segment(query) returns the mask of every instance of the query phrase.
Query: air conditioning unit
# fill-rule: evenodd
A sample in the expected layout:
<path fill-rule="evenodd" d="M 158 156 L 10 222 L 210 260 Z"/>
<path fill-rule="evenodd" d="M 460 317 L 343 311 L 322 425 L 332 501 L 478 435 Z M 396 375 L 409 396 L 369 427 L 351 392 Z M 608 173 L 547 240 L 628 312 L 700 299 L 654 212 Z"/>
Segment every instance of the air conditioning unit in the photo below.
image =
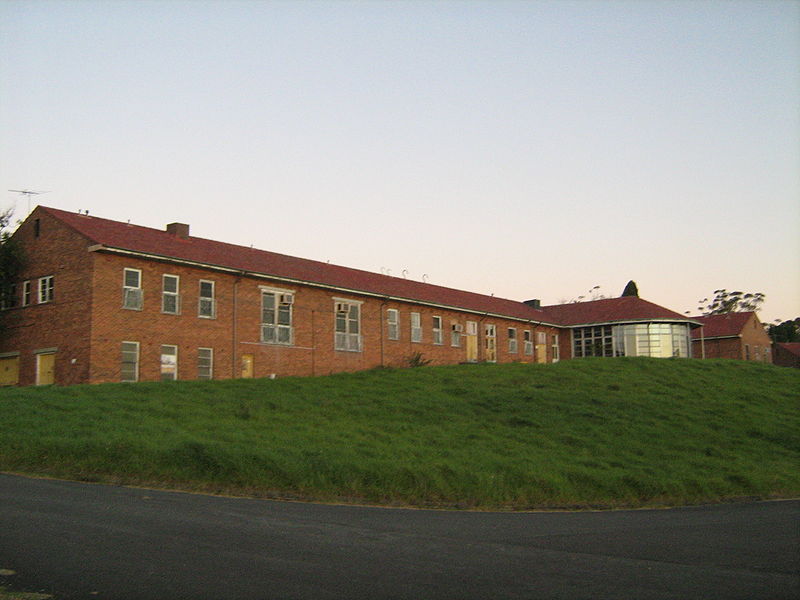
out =
<path fill-rule="evenodd" d="M 344 302 L 339 302 L 335 303 L 335 311 L 338 313 L 347 313 L 349 310 L 349 304 Z"/>
<path fill-rule="evenodd" d="M 459 333 L 463 332 L 464 327 L 463 326 L 462 324 L 458 323 L 452 325 L 452 330 Z"/>
<path fill-rule="evenodd" d="M 285 293 L 287 294 L 280 294 L 279 299 L 279 303 L 285 305 L 292 305 L 294 302 L 294 295 L 290 293 Z"/>

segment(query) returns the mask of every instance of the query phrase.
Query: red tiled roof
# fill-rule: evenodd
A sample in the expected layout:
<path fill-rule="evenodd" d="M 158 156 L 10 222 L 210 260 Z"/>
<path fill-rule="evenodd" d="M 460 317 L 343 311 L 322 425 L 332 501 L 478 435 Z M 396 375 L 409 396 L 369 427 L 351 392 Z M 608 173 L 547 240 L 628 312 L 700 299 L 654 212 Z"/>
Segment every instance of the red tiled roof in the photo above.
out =
<path fill-rule="evenodd" d="M 698 329 L 692 332 L 693 338 L 698 339 L 702 338 L 733 337 L 740 335 L 742 330 L 754 313 L 752 312 L 733 312 L 724 314 L 693 317 L 693 319 L 703 325 L 702 330 Z"/>
<path fill-rule="evenodd" d="M 795 355 L 800 356 L 800 343 L 794 342 L 788 343 L 778 343 L 776 344 L 790 353 Z"/>
<path fill-rule="evenodd" d="M 42 210 L 65 224 L 95 244 L 161 257 L 178 259 L 200 264 L 332 287 L 401 299 L 406 299 L 539 322 L 546 321 L 544 313 L 521 302 L 433 285 L 276 253 L 194 237 L 183 238 L 165 231 L 39 206 L 37 210 Z"/>
<path fill-rule="evenodd" d="M 545 314 L 553 321 L 570 326 L 598 323 L 628 322 L 653 320 L 690 321 L 685 316 L 635 296 L 612 298 L 593 301 L 547 306 L 541 307 Z"/>

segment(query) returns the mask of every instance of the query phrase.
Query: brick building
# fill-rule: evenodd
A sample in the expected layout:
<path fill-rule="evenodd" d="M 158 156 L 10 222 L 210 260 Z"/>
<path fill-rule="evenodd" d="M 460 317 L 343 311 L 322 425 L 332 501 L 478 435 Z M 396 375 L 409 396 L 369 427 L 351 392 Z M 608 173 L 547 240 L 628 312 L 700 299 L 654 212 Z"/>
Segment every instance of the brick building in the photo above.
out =
<path fill-rule="evenodd" d="M 789 367 L 800 368 L 800 343 L 796 342 L 778 342 L 773 345 L 773 361 L 776 365 Z"/>
<path fill-rule="evenodd" d="M 173 223 L 159 230 L 39 206 L 20 226 L 13 236 L 24 248 L 28 260 L 21 278 L 2 298 L 4 331 L 0 344 L 0 385 L 65 384 L 126 381 L 316 375 L 378 367 L 407 365 L 417 355 L 436 364 L 468 362 L 553 362 L 574 356 L 610 355 L 602 350 L 611 339 L 614 355 L 688 356 L 690 319 L 635 297 L 542 308 L 537 301 L 519 302 L 193 237 L 187 224 Z"/>
<path fill-rule="evenodd" d="M 772 363 L 771 347 L 772 343 L 755 312 L 734 312 L 725 314 L 694 317 L 702 326 L 692 332 L 693 355 L 698 358 L 723 358 L 758 361 Z"/>

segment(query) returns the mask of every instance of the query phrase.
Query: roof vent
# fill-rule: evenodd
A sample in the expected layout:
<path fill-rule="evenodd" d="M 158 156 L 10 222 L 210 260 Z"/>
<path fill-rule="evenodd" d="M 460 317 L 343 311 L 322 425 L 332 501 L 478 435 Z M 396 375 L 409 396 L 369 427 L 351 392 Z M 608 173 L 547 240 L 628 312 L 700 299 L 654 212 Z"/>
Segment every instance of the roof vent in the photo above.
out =
<path fill-rule="evenodd" d="M 541 309 L 541 300 L 539 299 L 533 299 L 525 301 L 523 303 L 535 309 Z"/>
<path fill-rule="evenodd" d="M 171 223 L 166 226 L 166 232 L 179 237 L 185 239 L 189 237 L 189 230 L 190 226 L 188 224 L 180 223 Z"/>

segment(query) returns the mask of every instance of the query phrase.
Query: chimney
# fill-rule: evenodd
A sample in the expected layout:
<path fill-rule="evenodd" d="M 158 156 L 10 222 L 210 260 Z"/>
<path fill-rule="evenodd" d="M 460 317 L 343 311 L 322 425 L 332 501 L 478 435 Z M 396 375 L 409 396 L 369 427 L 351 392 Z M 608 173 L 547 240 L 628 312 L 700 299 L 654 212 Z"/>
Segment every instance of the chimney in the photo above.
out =
<path fill-rule="evenodd" d="M 189 236 L 189 224 L 180 223 L 174 222 L 176 223 L 171 223 L 166 226 L 166 231 L 171 234 L 186 240 Z"/>
<path fill-rule="evenodd" d="M 540 299 L 533 299 L 525 301 L 523 303 L 535 309 L 541 309 L 541 303 Z"/>

